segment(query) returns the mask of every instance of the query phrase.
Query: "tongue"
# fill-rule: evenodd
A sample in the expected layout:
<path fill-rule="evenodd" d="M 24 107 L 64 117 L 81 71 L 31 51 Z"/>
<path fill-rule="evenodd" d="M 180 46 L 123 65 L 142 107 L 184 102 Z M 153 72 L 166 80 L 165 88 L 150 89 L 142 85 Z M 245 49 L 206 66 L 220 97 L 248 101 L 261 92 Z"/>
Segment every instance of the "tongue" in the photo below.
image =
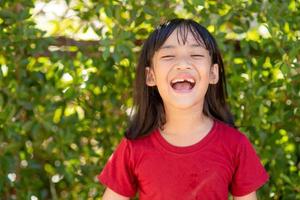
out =
<path fill-rule="evenodd" d="M 177 90 L 188 90 L 192 88 L 191 84 L 187 82 L 177 82 L 179 83 L 175 83 L 173 86 L 174 89 Z"/>

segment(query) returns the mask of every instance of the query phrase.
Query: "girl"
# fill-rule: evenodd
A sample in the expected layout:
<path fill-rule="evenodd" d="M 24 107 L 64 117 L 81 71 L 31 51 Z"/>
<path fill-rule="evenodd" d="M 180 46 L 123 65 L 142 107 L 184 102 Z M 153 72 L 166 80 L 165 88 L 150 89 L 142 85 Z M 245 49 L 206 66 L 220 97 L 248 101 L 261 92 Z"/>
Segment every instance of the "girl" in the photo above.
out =
<path fill-rule="evenodd" d="M 224 69 L 222 59 L 215 40 L 206 29 L 193 20 L 175 19 L 158 26 L 144 43 L 137 68 L 135 88 L 135 112 L 126 134 L 99 176 L 100 182 L 107 186 L 102 200 L 127 200 L 138 192 L 140 200 L 227 200 L 229 192 L 233 195 L 233 199 L 256 200 L 256 190 L 268 180 L 268 176 L 248 139 L 234 127 L 233 119 L 225 100 L 226 90 Z"/>

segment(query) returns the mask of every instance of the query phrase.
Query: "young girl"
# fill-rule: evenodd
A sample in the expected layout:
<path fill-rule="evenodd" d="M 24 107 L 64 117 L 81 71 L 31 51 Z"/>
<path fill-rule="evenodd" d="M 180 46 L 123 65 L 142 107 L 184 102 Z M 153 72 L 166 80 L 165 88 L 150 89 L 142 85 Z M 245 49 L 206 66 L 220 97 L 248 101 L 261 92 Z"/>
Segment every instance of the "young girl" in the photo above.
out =
<path fill-rule="evenodd" d="M 215 40 L 206 29 L 193 20 L 179 19 L 174 19 L 157 27 L 145 42 L 138 62 L 135 87 L 135 112 L 126 134 L 99 176 L 100 182 L 107 186 L 102 200 L 124 200 L 134 197 L 138 192 L 140 200 L 226 200 L 230 191 L 234 200 L 256 200 L 256 190 L 268 180 L 268 176 L 250 142 L 244 135 L 234 128 L 234 122 L 225 100 L 226 94 L 225 75 L 222 59 Z"/>

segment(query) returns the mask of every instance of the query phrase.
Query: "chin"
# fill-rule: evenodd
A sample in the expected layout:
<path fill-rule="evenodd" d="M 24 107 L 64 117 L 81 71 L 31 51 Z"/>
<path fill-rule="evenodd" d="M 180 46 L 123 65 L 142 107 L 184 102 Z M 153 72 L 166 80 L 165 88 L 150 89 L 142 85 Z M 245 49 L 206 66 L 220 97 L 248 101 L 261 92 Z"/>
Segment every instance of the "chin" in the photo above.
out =
<path fill-rule="evenodd" d="M 180 109 L 184 110 L 192 108 L 200 108 L 201 106 L 201 102 L 194 102 L 187 101 L 183 102 L 174 102 L 171 104 L 170 104 L 173 108 Z"/>

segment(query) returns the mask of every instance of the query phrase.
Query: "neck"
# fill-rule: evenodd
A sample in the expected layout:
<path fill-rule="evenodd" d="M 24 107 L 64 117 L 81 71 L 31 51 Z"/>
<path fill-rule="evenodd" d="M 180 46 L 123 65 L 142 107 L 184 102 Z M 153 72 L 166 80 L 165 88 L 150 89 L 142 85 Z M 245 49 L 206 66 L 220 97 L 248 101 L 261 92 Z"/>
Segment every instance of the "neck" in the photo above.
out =
<path fill-rule="evenodd" d="M 200 132 L 205 132 L 212 127 L 212 120 L 208 117 L 203 114 L 203 108 L 198 106 L 198 108 L 193 107 L 193 108 L 186 109 L 182 109 L 172 108 L 165 107 L 166 117 L 166 123 L 163 128 L 163 132 L 166 134 L 179 135 L 196 134 Z"/>

